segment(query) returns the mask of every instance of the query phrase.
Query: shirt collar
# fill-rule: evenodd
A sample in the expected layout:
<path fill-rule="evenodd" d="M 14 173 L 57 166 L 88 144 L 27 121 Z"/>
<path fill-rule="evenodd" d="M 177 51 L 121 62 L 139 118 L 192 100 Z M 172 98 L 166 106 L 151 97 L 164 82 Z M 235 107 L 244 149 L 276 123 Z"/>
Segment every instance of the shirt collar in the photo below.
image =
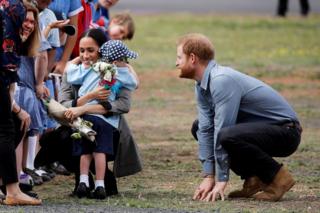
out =
<path fill-rule="evenodd" d="M 204 72 L 201 82 L 199 82 L 201 88 L 205 90 L 207 90 L 209 80 L 210 72 L 212 69 L 212 68 L 216 66 L 216 62 L 213 60 L 211 60 L 208 64 Z"/>

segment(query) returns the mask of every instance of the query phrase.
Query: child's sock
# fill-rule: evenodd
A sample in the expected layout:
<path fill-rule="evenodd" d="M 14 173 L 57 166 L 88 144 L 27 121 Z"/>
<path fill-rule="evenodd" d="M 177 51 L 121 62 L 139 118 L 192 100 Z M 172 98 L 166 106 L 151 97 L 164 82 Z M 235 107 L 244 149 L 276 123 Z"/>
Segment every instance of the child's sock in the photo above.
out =
<path fill-rule="evenodd" d="M 104 180 L 95 180 L 95 189 L 100 186 L 103 186 L 101 187 L 105 188 Z"/>
<path fill-rule="evenodd" d="M 33 170 L 34 168 L 34 162 L 36 154 L 36 148 L 37 140 L 37 136 L 29 136 L 28 139 L 28 150 L 27 157 L 26 168 Z"/>
<path fill-rule="evenodd" d="M 85 183 L 86 186 L 89 187 L 89 180 L 88 175 L 84 174 L 81 174 L 80 177 L 80 183 Z"/>

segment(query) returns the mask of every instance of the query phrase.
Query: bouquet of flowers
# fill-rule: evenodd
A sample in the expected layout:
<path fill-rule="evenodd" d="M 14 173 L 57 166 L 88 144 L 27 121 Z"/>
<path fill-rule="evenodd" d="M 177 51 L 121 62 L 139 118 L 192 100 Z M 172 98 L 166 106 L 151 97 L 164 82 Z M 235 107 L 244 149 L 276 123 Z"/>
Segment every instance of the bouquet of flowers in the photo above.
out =
<path fill-rule="evenodd" d="M 101 86 L 108 90 L 111 90 L 116 95 L 120 88 L 120 85 L 117 81 L 115 77 L 116 71 L 116 66 L 107 62 L 99 61 L 92 65 L 92 67 L 94 71 L 99 73 L 101 78 L 99 82 L 99 86 Z"/>
<path fill-rule="evenodd" d="M 47 109 L 49 116 L 53 118 L 62 125 L 67 126 L 68 126 L 72 128 L 77 131 L 70 136 L 75 139 L 80 139 L 82 136 L 88 139 L 93 142 L 95 141 L 95 137 L 96 133 L 92 128 L 93 124 L 90 122 L 83 119 L 79 117 L 77 118 L 72 122 L 66 119 L 64 115 L 67 109 L 67 108 L 62 105 L 53 99 L 52 98 L 50 99 L 43 99 L 43 101 Z"/>

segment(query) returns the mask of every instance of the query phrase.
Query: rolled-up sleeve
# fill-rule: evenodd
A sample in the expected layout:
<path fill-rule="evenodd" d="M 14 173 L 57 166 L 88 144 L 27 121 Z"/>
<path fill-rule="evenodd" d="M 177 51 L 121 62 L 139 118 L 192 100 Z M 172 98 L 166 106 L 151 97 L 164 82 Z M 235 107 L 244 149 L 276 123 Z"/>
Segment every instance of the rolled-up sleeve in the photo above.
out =
<path fill-rule="evenodd" d="M 68 15 L 67 13 L 68 17 L 71 17 L 77 15 L 82 11 L 84 10 L 84 9 L 81 4 L 81 1 L 77 0 L 71 0 L 70 3 L 70 9 Z"/>
<path fill-rule="evenodd" d="M 214 100 L 215 110 L 214 127 L 215 131 L 214 136 L 214 141 L 215 159 L 216 163 L 215 168 L 218 181 L 229 181 L 229 161 L 227 152 L 223 148 L 220 142 L 217 138 L 219 132 L 221 128 L 233 125 L 236 123 L 238 113 L 241 99 L 242 90 L 240 86 L 235 80 L 228 76 L 224 75 L 220 75 L 212 79 L 210 89 L 212 97 L 212 100 Z"/>
<path fill-rule="evenodd" d="M 204 91 L 197 85 L 195 89 L 196 98 L 198 102 L 198 110 L 199 128 L 197 134 L 199 145 L 199 159 L 202 164 L 202 172 L 205 174 L 215 174 L 214 167 L 215 163 L 214 150 L 214 114 L 213 107 L 207 101 L 205 97 Z"/>

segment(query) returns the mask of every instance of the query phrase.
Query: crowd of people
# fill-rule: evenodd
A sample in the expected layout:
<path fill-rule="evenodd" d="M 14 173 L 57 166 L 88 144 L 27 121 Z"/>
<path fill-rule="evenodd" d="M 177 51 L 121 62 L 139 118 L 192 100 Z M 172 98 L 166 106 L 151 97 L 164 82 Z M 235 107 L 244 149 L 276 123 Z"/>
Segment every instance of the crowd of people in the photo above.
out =
<path fill-rule="evenodd" d="M 56 173 L 64 174 L 75 173 L 75 185 L 71 195 L 83 198 L 103 199 L 118 193 L 116 178 L 134 174 L 142 170 L 140 156 L 132 134 L 123 114 L 129 112 L 132 94 L 139 86 L 138 76 L 127 60 L 137 58 L 139 54 L 128 49 L 122 40 L 133 39 L 135 27 L 132 17 L 128 13 L 114 15 L 110 19 L 108 11 L 119 0 L 1 0 L 0 5 L 0 92 L 0 183 L 2 194 L 1 203 L 8 205 L 40 205 L 42 201 L 31 187 L 52 179 Z M 199 144 L 199 157 L 203 167 L 203 179 L 193 196 L 194 200 L 214 201 L 219 198 L 224 199 L 224 192 L 228 182 L 230 169 L 244 180 L 243 188 L 230 193 L 229 198 L 253 198 L 258 200 L 277 201 L 296 183 L 286 167 L 276 161 L 272 157 L 284 157 L 294 153 L 300 142 L 302 130 L 295 112 L 282 96 L 263 82 L 228 67 L 221 66 L 214 60 L 215 52 L 211 41 L 202 34 L 188 34 L 178 40 L 176 67 L 181 70 L 180 77 L 196 81 L 195 88 L 199 115 L 192 127 L 192 133 Z M 114 161 L 113 172 L 108 167 L 108 161 Z"/>
<path fill-rule="evenodd" d="M 2 194 L 1 202 L 8 205 L 39 205 L 42 201 L 32 190 L 33 185 L 39 185 L 52 179 L 57 173 L 67 175 L 75 171 L 75 188 L 72 194 L 81 197 L 103 199 L 110 195 L 118 194 L 114 173 L 108 169 L 108 161 L 115 160 L 115 176 L 123 176 L 133 174 L 141 170 L 140 158 L 129 128 L 122 114 L 126 113 L 130 110 L 131 94 L 138 86 L 139 81 L 133 67 L 128 64 L 128 58 L 136 58 L 138 54 L 129 50 L 122 40 L 134 38 L 135 28 L 132 17 L 126 13 L 116 15 L 110 18 L 108 10 L 119 0 L 99 0 L 95 1 L 75 0 L 5 0 L 0 2 L 1 28 L 1 105 L 0 144 L 0 182 Z M 110 64 L 116 75 L 112 76 L 110 88 L 100 85 L 101 73 L 93 69 L 93 65 L 99 61 Z M 93 142 L 84 136 L 76 139 L 71 137 L 75 130 L 71 124 L 81 116 L 80 126 L 91 126 L 96 137 Z M 67 121 L 67 125 L 54 118 L 45 104 L 55 99 L 67 109 L 61 112 Z M 130 152 L 131 157 L 129 166 L 123 156 Z M 56 153 L 57 148 L 67 150 L 64 156 Z M 116 163 L 120 159 L 122 165 Z M 56 136 L 56 141 L 50 140 Z M 95 181 L 91 178 L 95 175 Z M 124 147 L 124 151 L 119 151 Z"/>

